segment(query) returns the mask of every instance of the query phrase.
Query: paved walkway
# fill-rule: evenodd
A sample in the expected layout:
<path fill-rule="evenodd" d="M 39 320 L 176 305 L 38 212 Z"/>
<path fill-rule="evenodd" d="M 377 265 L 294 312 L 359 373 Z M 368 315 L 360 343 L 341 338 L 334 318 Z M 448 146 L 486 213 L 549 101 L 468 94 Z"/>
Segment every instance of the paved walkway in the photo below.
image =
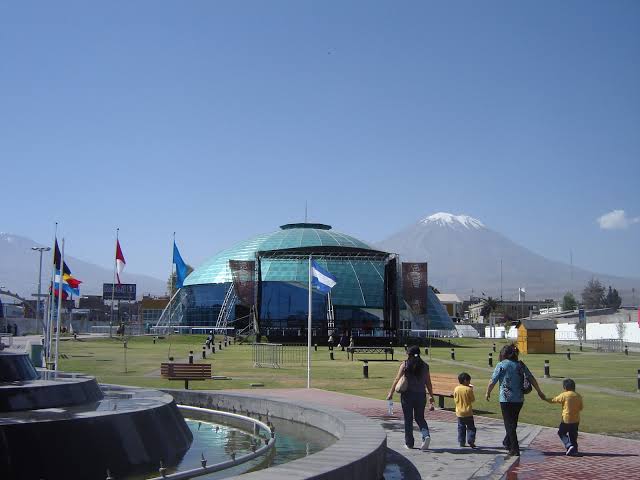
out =
<path fill-rule="evenodd" d="M 432 478 L 528 480 L 533 479 L 609 479 L 614 475 L 621 478 L 640 478 L 640 441 L 600 435 L 581 433 L 579 438 L 581 457 L 566 457 L 555 429 L 525 424 L 519 426 L 518 432 L 523 455 L 519 458 L 507 457 L 501 444 L 504 433 L 502 421 L 485 417 L 475 417 L 478 428 L 477 444 L 480 449 L 460 448 L 457 444 L 457 427 L 455 413 L 444 410 L 436 410 L 426 414 L 432 437 L 430 448 L 425 453 L 417 449 L 408 450 L 404 448 L 404 432 L 400 405 L 394 401 L 394 415 L 388 415 L 386 401 L 315 389 L 254 389 L 250 391 L 270 397 L 312 402 L 357 412 L 378 421 L 387 432 L 388 444 L 388 465 L 385 471 L 385 479 L 405 479 L 412 480 Z M 419 434 L 416 426 L 415 437 L 418 445 Z M 246 393 L 247 389 L 236 391 Z"/>

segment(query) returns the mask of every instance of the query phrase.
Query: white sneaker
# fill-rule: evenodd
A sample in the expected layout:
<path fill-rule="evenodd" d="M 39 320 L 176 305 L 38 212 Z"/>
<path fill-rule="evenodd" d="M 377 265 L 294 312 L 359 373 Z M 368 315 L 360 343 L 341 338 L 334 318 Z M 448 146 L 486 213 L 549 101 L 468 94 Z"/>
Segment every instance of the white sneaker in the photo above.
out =
<path fill-rule="evenodd" d="M 427 437 L 423 438 L 421 446 L 421 450 L 425 451 L 426 450 L 429 448 L 431 438 L 429 437 L 431 436 L 425 436 Z"/>
<path fill-rule="evenodd" d="M 574 454 L 575 448 L 572 444 L 566 451 L 566 456 L 572 456 Z"/>
<path fill-rule="evenodd" d="M 413 449 L 413 447 L 409 447 L 409 446 L 405 444 L 404 447 L 405 449 L 409 450 Z"/>

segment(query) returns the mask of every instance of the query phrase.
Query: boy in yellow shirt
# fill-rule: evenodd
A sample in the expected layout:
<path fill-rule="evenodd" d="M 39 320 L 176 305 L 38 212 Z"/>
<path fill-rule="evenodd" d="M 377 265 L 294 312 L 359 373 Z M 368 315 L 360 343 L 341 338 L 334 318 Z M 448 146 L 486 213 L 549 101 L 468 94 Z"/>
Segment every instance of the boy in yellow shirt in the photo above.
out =
<path fill-rule="evenodd" d="M 460 385 L 456 386 L 453 393 L 455 404 L 455 409 L 458 422 L 458 442 L 461 447 L 465 447 L 465 439 L 471 448 L 476 448 L 475 442 L 476 432 L 476 428 L 474 422 L 472 404 L 475 400 L 472 386 L 470 385 L 471 379 L 469 373 L 463 372 L 458 377 Z"/>
<path fill-rule="evenodd" d="M 578 434 L 578 428 L 580 420 L 580 412 L 583 408 L 582 396 L 575 392 L 576 385 L 574 380 L 568 378 L 563 381 L 563 393 L 551 399 L 544 399 L 550 403 L 558 403 L 562 405 L 562 420 L 559 426 L 558 434 L 566 449 L 566 456 L 572 456 L 578 454 L 578 444 L 577 440 Z"/>

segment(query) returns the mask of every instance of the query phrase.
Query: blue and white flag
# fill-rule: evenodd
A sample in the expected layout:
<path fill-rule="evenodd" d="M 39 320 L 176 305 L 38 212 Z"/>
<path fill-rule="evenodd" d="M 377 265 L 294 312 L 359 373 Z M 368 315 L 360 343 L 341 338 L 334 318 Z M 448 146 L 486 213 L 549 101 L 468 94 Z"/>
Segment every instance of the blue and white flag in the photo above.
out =
<path fill-rule="evenodd" d="M 312 286 L 324 294 L 329 293 L 332 288 L 336 285 L 336 277 L 329 272 L 323 268 L 314 260 L 312 260 L 311 265 L 312 282 Z"/>

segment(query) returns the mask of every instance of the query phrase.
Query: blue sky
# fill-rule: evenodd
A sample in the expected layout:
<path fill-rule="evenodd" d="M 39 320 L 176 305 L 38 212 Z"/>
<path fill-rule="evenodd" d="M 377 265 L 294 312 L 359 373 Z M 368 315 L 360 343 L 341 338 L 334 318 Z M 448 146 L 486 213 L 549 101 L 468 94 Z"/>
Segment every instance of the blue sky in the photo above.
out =
<path fill-rule="evenodd" d="M 279 224 L 303 220 L 305 199 L 309 201 L 309 218 L 369 241 L 378 240 L 436 211 L 470 214 L 519 243 L 547 257 L 567 261 L 572 249 L 575 264 L 595 271 L 640 276 L 640 53 L 640 3 L 633 1 L 599 2 L 439 2 L 163 2 L 159 1 L 69 2 L 13 2 L 0 3 L 0 142 L 2 222 L 0 229 L 48 243 L 57 219 L 71 254 L 107 266 L 112 265 L 114 229 L 118 225 L 129 270 L 165 277 L 170 268 L 171 234 L 175 230 L 184 259 L 195 265 L 217 251 L 251 235 L 274 230 Z M 596 219 L 615 210 L 625 210 L 610 222 L 603 230 Z"/>

